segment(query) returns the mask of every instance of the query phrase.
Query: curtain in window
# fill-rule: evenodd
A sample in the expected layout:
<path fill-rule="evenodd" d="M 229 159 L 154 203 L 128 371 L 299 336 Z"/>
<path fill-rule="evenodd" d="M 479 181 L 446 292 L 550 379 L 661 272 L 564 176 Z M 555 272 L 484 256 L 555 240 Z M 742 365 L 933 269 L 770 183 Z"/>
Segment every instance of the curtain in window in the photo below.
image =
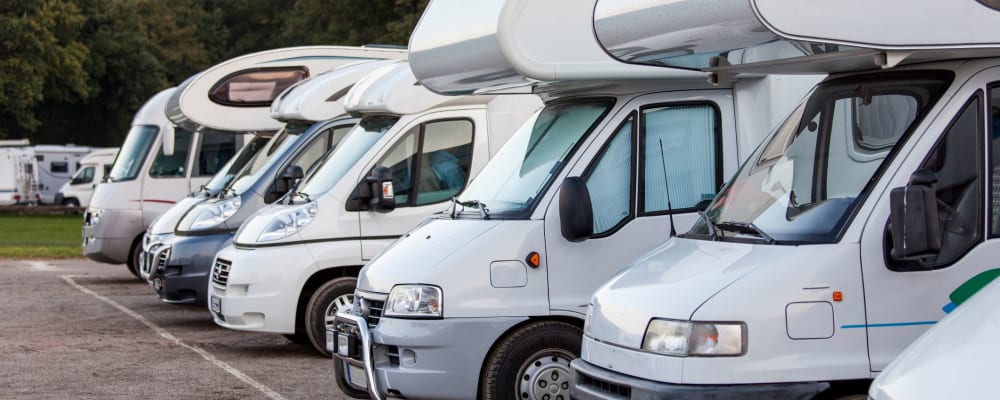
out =
<path fill-rule="evenodd" d="M 612 228 L 629 215 L 630 203 L 632 144 L 632 118 L 629 118 L 616 133 L 587 178 L 587 185 L 593 207 L 594 233 L 602 233 Z"/>
<path fill-rule="evenodd" d="M 646 110 L 643 112 L 644 124 L 643 166 L 644 170 L 643 195 L 644 212 L 667 211 L 668 181 L 670 201 L 673 209 L 691 208 L 704 199 L 711 199 L 716 193 L 716 151 L 715 146 L 716 118 L 714 108 L 706 105 L 674 106 Z"/>

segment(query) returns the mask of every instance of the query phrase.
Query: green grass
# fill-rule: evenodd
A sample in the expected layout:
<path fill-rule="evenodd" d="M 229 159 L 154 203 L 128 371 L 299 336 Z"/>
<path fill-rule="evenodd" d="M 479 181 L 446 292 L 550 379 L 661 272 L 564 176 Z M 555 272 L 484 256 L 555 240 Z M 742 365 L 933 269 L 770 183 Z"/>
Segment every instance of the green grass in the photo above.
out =
<path fill-rule="evenodd" d="M 78 215 L 0 215 L 0 259 L 7 258 L 70 258 L 81 257 L 81 234 L 82 218 Z"/>

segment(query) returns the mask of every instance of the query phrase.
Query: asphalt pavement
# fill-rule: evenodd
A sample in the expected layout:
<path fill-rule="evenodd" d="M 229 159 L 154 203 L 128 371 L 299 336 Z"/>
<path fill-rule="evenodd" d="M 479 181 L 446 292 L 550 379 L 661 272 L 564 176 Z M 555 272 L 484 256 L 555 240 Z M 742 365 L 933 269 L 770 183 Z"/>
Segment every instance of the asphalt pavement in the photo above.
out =
<path fill-rule="evenodd" d="M 0 260 L 0 399 L 33 399 L 347 399 L 333 383 L 332 360 L 319 356 L 310 346 L 294 344 L 280 335 L 234 331 L 216 326 L 207 310 L 199 307 L 162 304 L 148 285 L 135 279 L 123 265 L 108 265 L 78 259 L 70 260 L 36 261 Z"/>

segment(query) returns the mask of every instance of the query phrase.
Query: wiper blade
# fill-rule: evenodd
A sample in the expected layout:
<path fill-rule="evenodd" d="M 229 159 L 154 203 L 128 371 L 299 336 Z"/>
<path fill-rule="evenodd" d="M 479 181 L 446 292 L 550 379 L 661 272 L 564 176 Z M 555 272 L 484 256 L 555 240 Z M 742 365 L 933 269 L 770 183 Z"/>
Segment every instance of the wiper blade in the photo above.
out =
<path fill-rule="evenodd" d="M 457 211 L 457 206 L 461 206 L 463 211 L 466 207 L 476 209 L 480 212 L 481 215 L 484 220 L 489 220 L 490 218 L 489 210 L 486 205 L 486 204 L 477 200 L 471 200 L 463 202 L 457 199 L 457 197 L 453 197 L 452 200 L 451 219 L 455 219 L 457 214 L 462 211 Z"/>
<path fill-rule="evenodd" d="M 774 239 L 754 224 L 753 223 L 743 222 L 727 221 L 717 223 L 716 226 L 720 229 L 733 232 L 761 237 L 769 244 L 775 243 Z"/>
<path fill-rule="evenodd" d="M 706 212 L 699 210 L 698 213 L 699 217 L 703 219 L 706 223 L 709 231 L 710 239 L 713 241 L 718 241 L 718 232 L 715 224 L 707 214 Z"/>

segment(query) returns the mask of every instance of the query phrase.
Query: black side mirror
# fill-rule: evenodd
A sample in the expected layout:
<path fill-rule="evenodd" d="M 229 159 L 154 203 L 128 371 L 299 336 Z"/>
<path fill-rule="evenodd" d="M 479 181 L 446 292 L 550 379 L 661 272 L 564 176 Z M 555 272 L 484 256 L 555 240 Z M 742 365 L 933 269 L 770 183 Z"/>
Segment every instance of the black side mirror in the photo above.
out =
<path fill-rule="evenodd" d="M 392 173 L 389 168 L 381 166 L 377 166 L 372 169 L 370 174 L 361 181 L 352 193 L 346 204 L 347 211 L 354 211 L 373 210 L 379 212 L 385 213 L 393 211 L 396 205 L 394 194 Z"/>
<path fill-rule="evenodd" d="M 559 208 L 561 232 L 564 238 L 573 242 L 583 241 L 593 235 L 593 212 L 591 200 L 586 184 L 581 177 L 568 177 L 563 182 L 560 188 Z"/>
<path fill-rule="evenodd" d="M 933 255 L 939 252 L 941 248 L 941 239 L 936 196 L 934 185 L 937 181 L 933 173 L 926 169 L 919 169 L 913 173 L 907 186 L 893 189 L 890 194 L 892 250 L 891 257 L 898 260 L 913 260 Z"/>
<path fill-rule="evenodd" d="M 304 175 L 302 168 L 295 165 L 289 165 L 275 181 L 272 187 L 273 188 L 265 197 L 265 202 L 270 203 L 281 197 L 291 190 Z"/>

